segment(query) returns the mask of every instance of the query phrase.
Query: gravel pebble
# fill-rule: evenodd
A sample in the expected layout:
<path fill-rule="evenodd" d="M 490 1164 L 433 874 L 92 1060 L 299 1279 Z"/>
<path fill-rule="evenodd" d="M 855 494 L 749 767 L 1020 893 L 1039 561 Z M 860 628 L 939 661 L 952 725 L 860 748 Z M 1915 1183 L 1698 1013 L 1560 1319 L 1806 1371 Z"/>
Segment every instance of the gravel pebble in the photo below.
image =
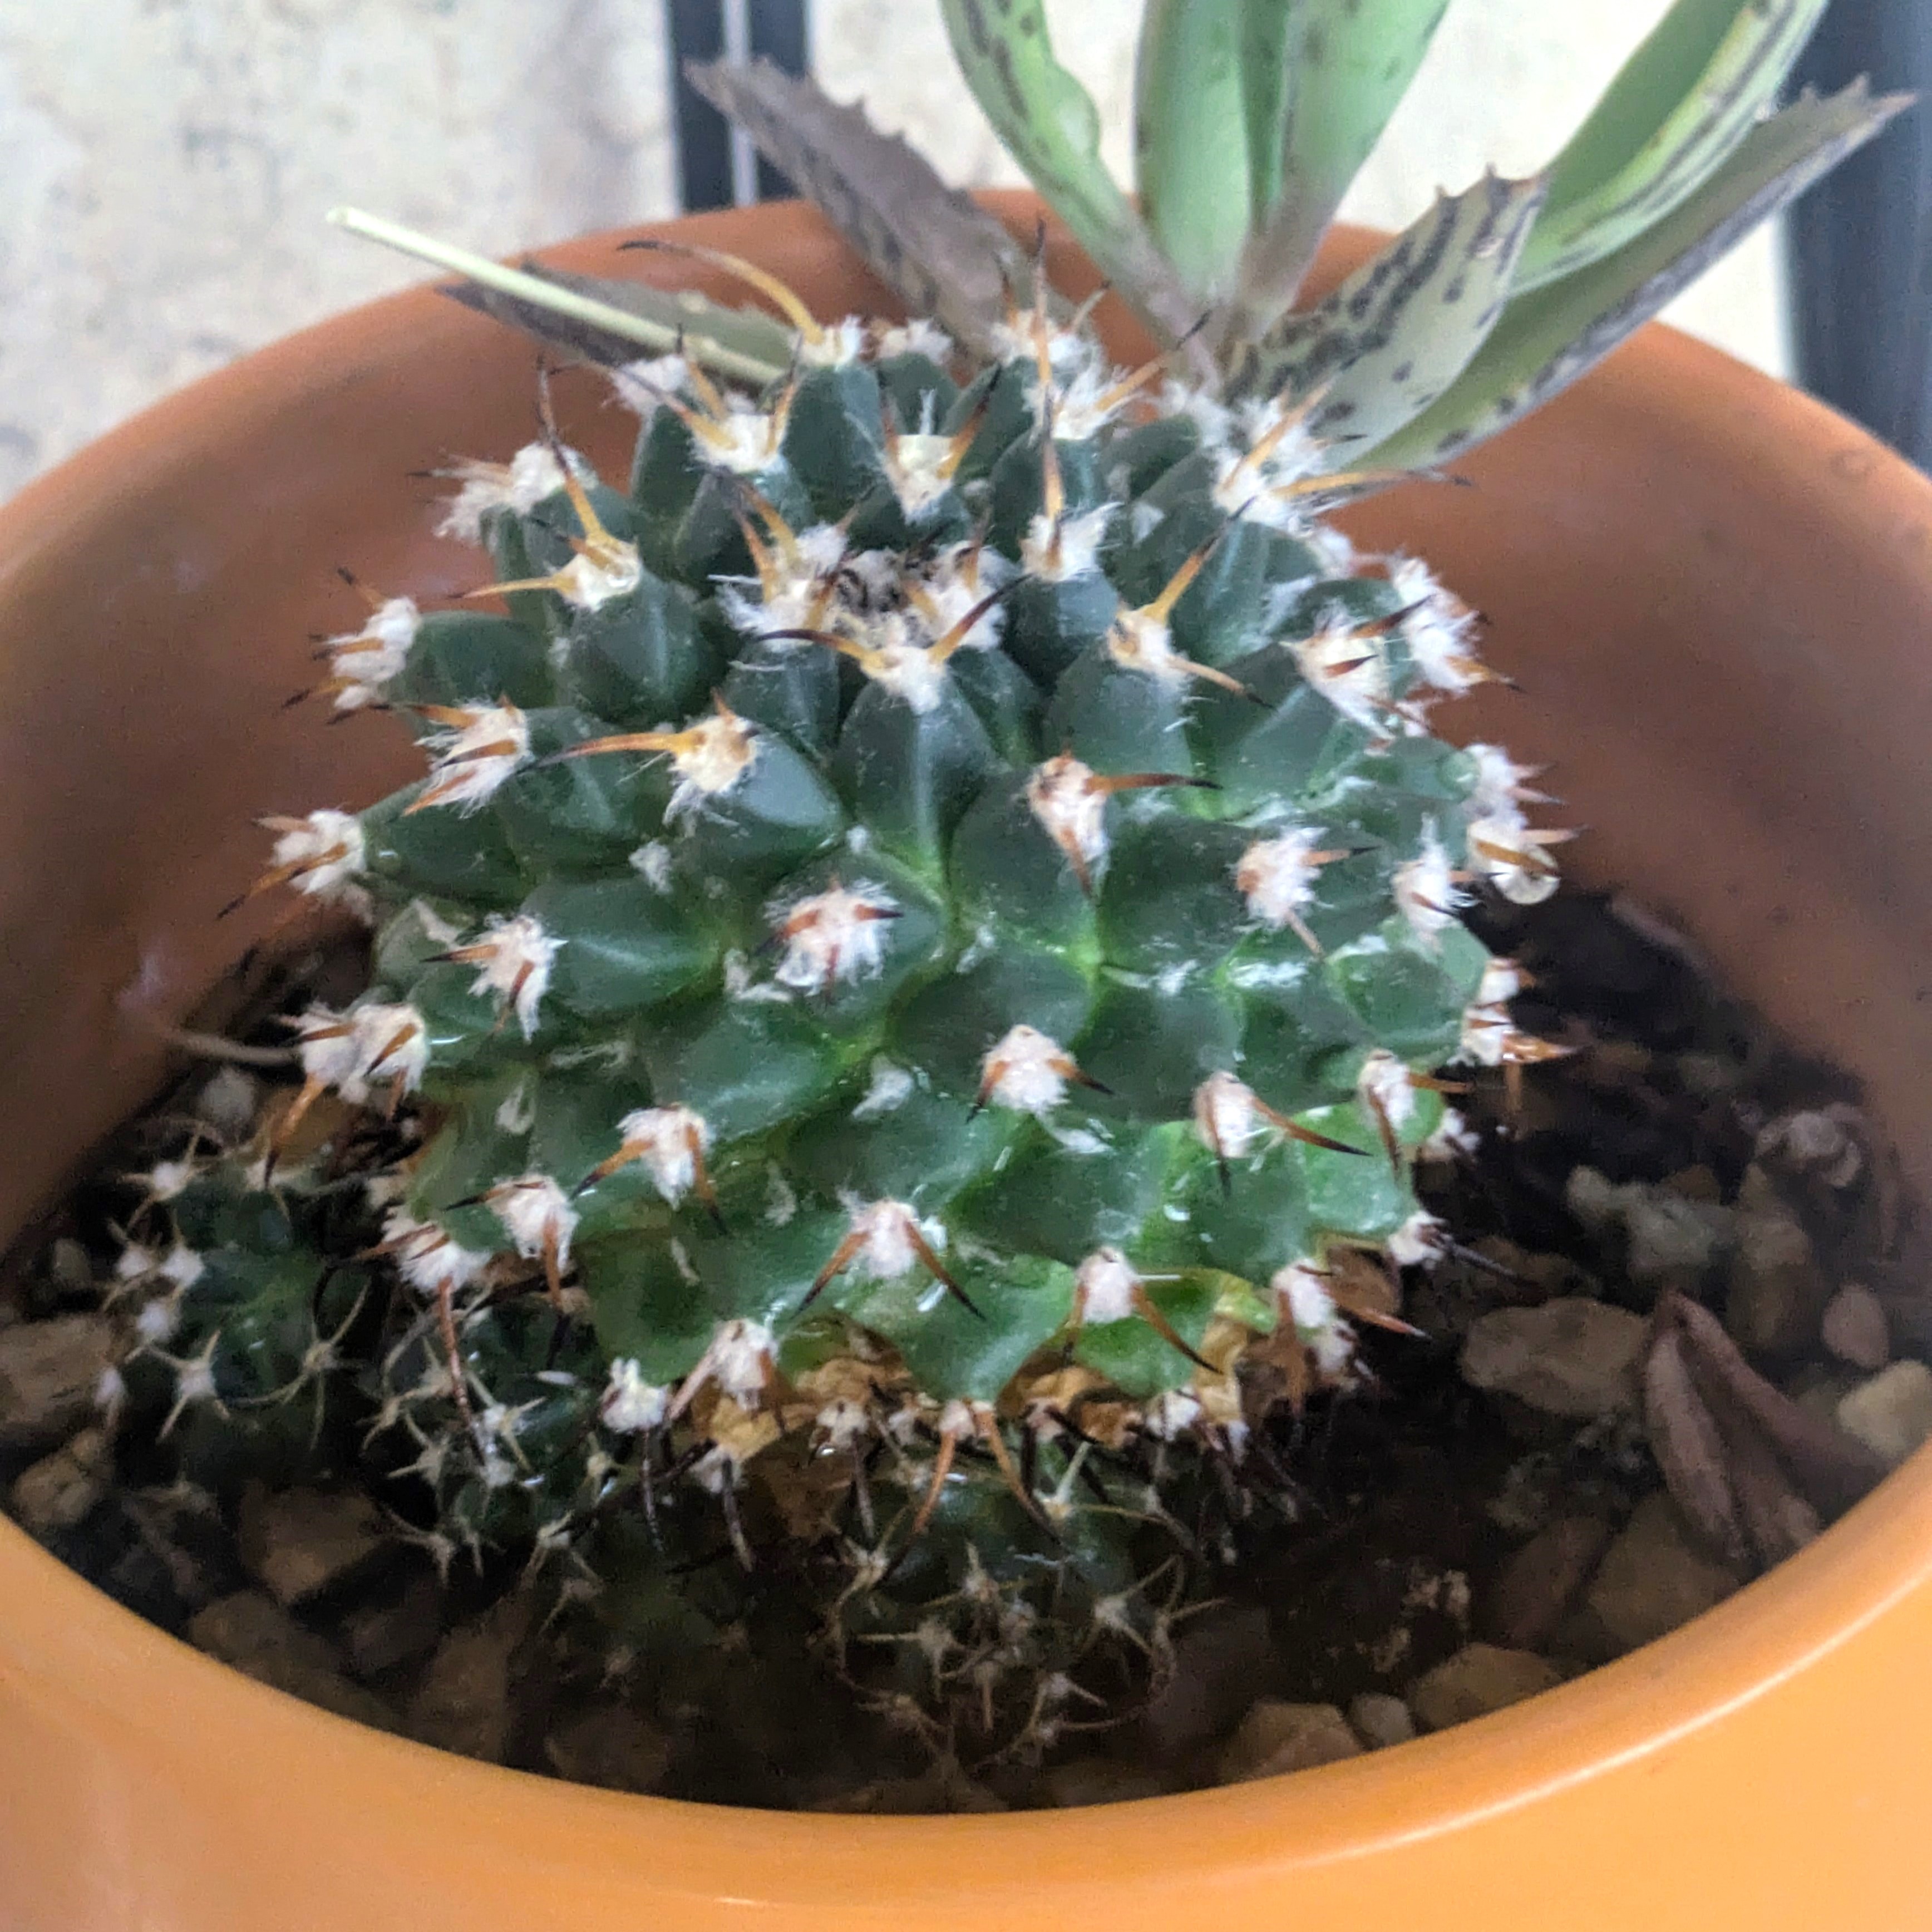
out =
<path fill-rule="evenodd" d="M 1562 1674 L 1544 1658 L 1528 1651 L 1475 1643 L 1466 1646 L 1411 1686 L 1408 1702 L 1418 1724 L 1426 1730 L 1439 1730 L 1503 1708 L 1558 1684 Z"/>
<path fill-rule="evenodd" d="M 1840 1360 L 1867 1371 L 1876 1371 L 1888 1363 L 1891 1351 L 1888 1325 L 1883 1304 L 1871 1289 L 1857 1284 L 1846 1284 L 1834 1294 L 1826 1306 L 1821 1323 L 1821 1336 L 1826 1348 Z"/>
<path fill-rule="evenodd" d="M 1216 1767 L 1216 1781 L 1225 1785 L 1277 1775 L 1361 1755 L 1364 1748 L 1340 1708 L 1332 1704 L 1298 1703 L 1267 1697 L 1255 1702 L 1220 1754 Z"/>
<path fill-rule="evenodd" d="M 512 1656 L 531 1628 L 537 1606 L 530 1593 L 516 1592 L 481 1617 L 452 1631 L 438 1648 L 406 1708 L 410 1735 L 447 1750 L 494 1762 L 502 1762 L 508 1748 L 513 1713 L 511 1688 Z"/>
<path fill-rule="evenodd" d="M 27 1468 L 15 1480 L 9 1497 L 12 1512 L 29 1532 L 40 1537 L 76 1526 L 82 1522 L 104 1498 L 112 1466 L 112 1447 L 104 1430 L 93 1427 L 82 1431 L 63 1447 Z"/>
<path fill-rule="evenodd" d="M 1593 1300 L 1566 1296 L 1532 1307 L 1502 1308 L 1480 1318 L 1472 1326 L 1461 1353 L 1460 1367 L 1464 1379 L 1476 1388 L 1514 1396 L 1543 1413 L 1570 1419 L 1588 1419 L 1629 1404 L 1636 1398 L 1636 1368 L 1646 1330 L 1643 1319 L 1629 1311 Z"/>
<path fill-rule="evenodd" d="M 1621 1654 L 1668 1634 L 1734 1592 L 1741 1581 L 1731 1570 L 1708 1557 L 1695 1542 L 1679 1511 L 1666 1492 L 1659 1490 L 1643 1498 L 1610 1546 L 1584 1595 L 1583 1606 L 1609 1639 L 1612 1654 Z"/>
<path fill-rule="evenodd" d="M 1498 1575 L 1485 1605 L 1484 1624 L 1498 1645 L 1514 1649 L 1538 1649 L 1552 1636 L 1607 1549 L 1613 1533 L 1610 1525 L 1597 1516 L 1570 1515 L 1557 1519 L 1514 1553 Z"/>
<path fill-rule="evenodd" d="M 1757 1168 L 1748 1172 L 1735 1222 L 1736 1244 L 1730 1268 L 1724 1320 L 1739 1347 L 1752 1357 L 1791 1358 L 1814 1347 L 1832 1285 L 1819 1264 L 1810 1238 L 1796 1214 L 1777 1196 Z"/>
<path fill-rule="evenodd" d="M 365 1491 L 298 1489 L 272 1493 L 259 1484 L 251 1484 L 242 1499 L 238 1538 L 243 1561 L 250 1572 L 284 1607 L 292 1606 L 327 1589 L 377 1553 L 386 1541 L 383 1519 L 373 1498 Z"/>
<path fill-rule="evenodd" d="M 70 1313 L 46 1320 L 24 1322 L 0 1330 L 0 1450 L 31 1450 L 52 1448 L 80 1428 L 92 1416 L 97 1388 L 116 1350 L 115 1324 L 106 1315 Z"/>
<path fill-rule="evenodd" d="M 334 1646 L 299 1624 L 266 1594 L 246 1590 L 218 1599 L 198 1612 L 189 1622 L 188 1635 L 196 1648 L 258 1681 L 348 1718 L 387 1730 L 398 1728 L 394 1714 L 381 1698 L 348 1679 Z"/>
<path fill-rule="evenodd" d="M 1838 1425 L 1877 1455 L 1888 1467 L 1897 1468 L 1932 1436 L 1932 1369 L 1914 1358 L 1893 1363 L 1850 1391 L 1838 1403 L 1836 1414 Z"/>
<path fill-rule="evenodd" d="M 1349 1721 L 1363 1743 L 1370 1749 L 1384 1748 L 1412 1740 L 1416 1735 L 1415 1721 L 1407 1703 L 1400 1697 L 1378 1693 L 1362 1693 L 1351 1701 L 1348 1712 Z"/>

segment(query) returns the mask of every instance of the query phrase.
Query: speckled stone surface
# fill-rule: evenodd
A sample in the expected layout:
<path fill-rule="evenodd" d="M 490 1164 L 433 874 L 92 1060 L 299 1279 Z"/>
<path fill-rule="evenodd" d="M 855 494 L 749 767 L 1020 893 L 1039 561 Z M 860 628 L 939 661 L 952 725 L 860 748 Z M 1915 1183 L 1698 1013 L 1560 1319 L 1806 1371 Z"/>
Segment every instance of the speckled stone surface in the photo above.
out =
<path fill-rule="evenodd" d="M 467 244 L 499 252 L 621 220 L 675 212 L 663 8 L 650 0 L 1 0 L 0 173 L 9 188 L 0 234 L 0 495 L 152 400 L 250 348 L 413 278 L 410 266 L 322 226 L 324 211 L 348 200 Z M 1439 185 L 1460 188 L 1487 161 L 1524 171 L 1552 152 L 1621 58 L 1664 10 L 1664 0 L 1456 0 L 1417 88 L 1369 166 L 1346 212 L 1358 219 L 1400 224 Z M 817 70 L 842 98 L 862 94 L 886 125 L 908 130 L 953 178 L 974 184 L 1017 179 L 975 109 L 961 104 L 934 0 L 817 0 L 812 10 Z M 1783 367 L 1774 250 L 1761 236 L 1678 305 L 1672 317 L 1768 367 Z M 1096 92 L 1109 134 L 1108 157 L 1124 172 L 1130 139 L 1134 0 L 1053 0 L 1060 50 Z"/>

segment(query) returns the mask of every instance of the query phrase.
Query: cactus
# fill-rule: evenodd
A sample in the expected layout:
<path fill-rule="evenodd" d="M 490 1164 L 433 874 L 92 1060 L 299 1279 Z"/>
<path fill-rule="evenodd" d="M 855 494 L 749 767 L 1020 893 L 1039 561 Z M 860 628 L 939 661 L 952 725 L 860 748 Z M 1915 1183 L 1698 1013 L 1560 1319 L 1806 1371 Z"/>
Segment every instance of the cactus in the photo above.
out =
<path fill-rule="evenodd" d="M 848 115 L 770 73 L 711 76 L 719 98 L 952 326 L 818 321 L 749 263 L 690 250 L 772 302 L 778 318 L 472 264 L 472 298 L 604 359 L 643 422 L 628 483 L 607 482 L 550 431 L 506 466 L 464 465 L 445 528 L 488 548 L 496 613 L 374 598 L 366 626 L 329 642 L 331 703 L 412 721 L 427 776 L 369 809 L 274 820 L 273 882 L 373 925 L 370 990 L 295 1021 L 303 1083 L 258 1141 L 150 1177 L 121 1287 L 144 1296 L 126 1387 L 196 1456 L 326 1438 L 392 1478 L 434 1550 L 527 1550 L 631 1645 L 722 1586 L 706 1552 L 780 1570 L 817 1604 L 830 1654 L 888 1714 L 989 1752 L 1040 1749 L 1118 1694 L 1118 1662 L 1162 1670 L 1174 1623 L 1284 1497 L 1270 1419 L 1360 1384 L 1360 1328 L 1402 1329 L 1400 1277 L 1448 1240 L 1414 1192 L 1418 1152 L 1455 1145 L 1452 1063 L 1519 1069 L 1552 1051 L 1510 1025 L 1514 975 L 1459 918 L 1478 890 L 1532 903 L 1556 889 L 1555 832 L 1531 826 L 1529 775 L 1497 747 L 1439 740 L 1434 710 L 1485 680 L 1473 615 L 1414 557 L 1360 557 L 1326 514 L 1465 444 L 1580 368 L 1711 252 L 1890 111 L 1856 94 L 1752 124 L 1817 6 L 1680 6 L 1552 173 L 1447 200 L 1326 305 L 1287 311 L 1315 238 L 1392 101 L 1360 80 L 1364 49 L 1406 82 L 1441 6 L 1149 7 L 1141 88 L 1144 217 L 1096 173 L 1034 9 L 946 0 L 963 64 L 1010 144 L 1168 347 L 1124 372 L 1004 236 Z M 1220 88 L 1243 146 L 1172 140 L 1183 106 Z M 1195 170 L 1236 182 L 1252 202 L 1197 221 Z M 1675 104 L 1742 67 L 1747 101 Z M 1287 97 L 1331 62 L 1333 96 Z M 910 233 L 950 257 L 907 266 Z"/>

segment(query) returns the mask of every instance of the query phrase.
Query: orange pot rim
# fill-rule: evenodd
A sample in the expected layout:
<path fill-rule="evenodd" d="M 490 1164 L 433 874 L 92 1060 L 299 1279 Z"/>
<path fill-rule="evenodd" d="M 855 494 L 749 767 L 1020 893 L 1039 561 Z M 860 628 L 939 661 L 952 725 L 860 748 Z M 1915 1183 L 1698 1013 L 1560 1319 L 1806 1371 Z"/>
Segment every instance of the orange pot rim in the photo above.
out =
<path fill-rule="evenodd" d="M 10 1651 L 0 1666 L 46 1705 L 56 1696 L 94 1706 L 165 1758 L 187 1724 L 254 1738 L 263 1774 L 300 1780 L 308 1765 L 387 1795 L 415 1790 L 469 1822 L 470 1836 L 532 1866 L 595 1869 L 614 1895 L 627 1883 L 714 1906 L 832 1910 L 860 1898 L 880 1915 L 1025 1896 L 1033 1909 L 1077 1912 L 1096 1884 L 1174 1900 L 1177 1925 L 1207 1921 L 1219 1887 L 1371 1856 L 1517 1810 L 1672 1748 L 1816 1666 L 1932 1582 L 1932 1455 L 1920 1454 L 1804 1551 L 1681 1630 L 1627 1658 L 1509 1710 L 1393 1750 L 1281 1779 L 1084 1810 L 928 1818 L 775 1813 L 611 1793 L 454 1756 L 339 1719 L 219 1665 L 115 1603 L 37 1546 L 11 1522 L 0 1521 L 0 1616 Z M 211 402 L 230 410 L 301 382 L 314 368 L 350 358 L 371 327 L 393 328 L 434 297 L 417 289 L 354 310 L 268 346 L 159 404 L 29 485 L 0 511 L 0 588 L 77 514 L 130 491 L 177 437 L 205 436 Z M 1630 353 L 1668 357 L 1710 407 L 1814 442 L 1822 425 L 1898 472 L 1898 460 L 1816 404 L 1704 346 L 1657 329 Z M 1900 477 L 1932 524 L 1932 483 Z"/>

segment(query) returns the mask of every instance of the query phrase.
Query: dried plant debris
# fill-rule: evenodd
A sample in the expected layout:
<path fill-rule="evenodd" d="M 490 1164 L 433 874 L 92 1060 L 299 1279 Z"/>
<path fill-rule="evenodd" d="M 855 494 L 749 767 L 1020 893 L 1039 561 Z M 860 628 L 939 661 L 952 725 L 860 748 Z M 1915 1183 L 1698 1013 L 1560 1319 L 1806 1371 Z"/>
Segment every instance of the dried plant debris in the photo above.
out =
<path fill-rule="evenodd" d="M 406 1454 L 370 1459 L 362 1440 L 392 1397 L 372 1388 L 337 1412 L 300 1368 L 383 1314 L 328 1280 L 312 1286 L 295 1335 L 260 1338 L 296 1364 L 269 1402 L 284 1460 L 242 1467 L 191 1403 L 160 1444 L 115 1424 L 155 1369 L 176 1393 L 195 1375 L 125 1264 L 184 1160 L 288 1120 L 294 1075 L 252 1058 L 196 1058 L 175 1091 L 126 1130 L 98 1174 L 6 1258 L 0 1340 L 0 1471 L 22 1526 L 125 1604 L 239 1668 L 330 1709 L 472 1755 L 620 1790 L 826 1810 L 922 1811 L 1099 1803 L 1322 1765 L 1501 1708 L 1672 1630 L 1809 1541 L 1932 1432 L 1931 1313 L 1909 1204 L 1846 1081 L 1793 1055 L 1652 920 L 1567 892 L 1542 907 L 1484 908 L 1485 941 L 1522 962 L 1514 1024 L 1570 1051 L 1521 1081 L 1481 1070 L 1456 1098 L 1462 1125 L 1421 1172 L 1424 1203 L 1456 1236 L 1442 1256 L 1364 1300 L 1365 1378 L 1348 1394 L 1314 1389 L 1227 1474 L 1238 1492 L 1265 1471 L 1270 1508 L 1204 1510 L 1196 1523 L 1238 1558 L 1217 1601 L 1185 1605 L 1157 1574 L 1119 1621 L 1156 1654 L 1150 1694 L 1090 1666 L 1056 1687 L 1048 1738 L 989 1754 L 938 1724 L 905 1676 L 957 1667 L 950 1630 L 843 1633 L 842 1650 L 810 1610 L 812 1547 L 770 1513 L 812 1524 L 824 1490 L 811 1458 L 738 1526 L 760 1560 L 747 1573 L 727 1534 L 694 1551 L 687 1576 L 618 1629 L 590 1611 L 590 1580 L 543 1546 L 457 1550 L 433 1527 Z M 272 1048 L 277 1014 L 353 995 L 368 962 L 352 935 L 254 959 L 187 1037 Z M 1096 1462 L 1114 1456 L 1104 1400 L 1068 1413 Z M 311 1109 L 280 1157 L 328 1148 L 344 1119 Z M 992 1591 L 982 1613 L 992 1637 L 1010 1606 Z"/>

